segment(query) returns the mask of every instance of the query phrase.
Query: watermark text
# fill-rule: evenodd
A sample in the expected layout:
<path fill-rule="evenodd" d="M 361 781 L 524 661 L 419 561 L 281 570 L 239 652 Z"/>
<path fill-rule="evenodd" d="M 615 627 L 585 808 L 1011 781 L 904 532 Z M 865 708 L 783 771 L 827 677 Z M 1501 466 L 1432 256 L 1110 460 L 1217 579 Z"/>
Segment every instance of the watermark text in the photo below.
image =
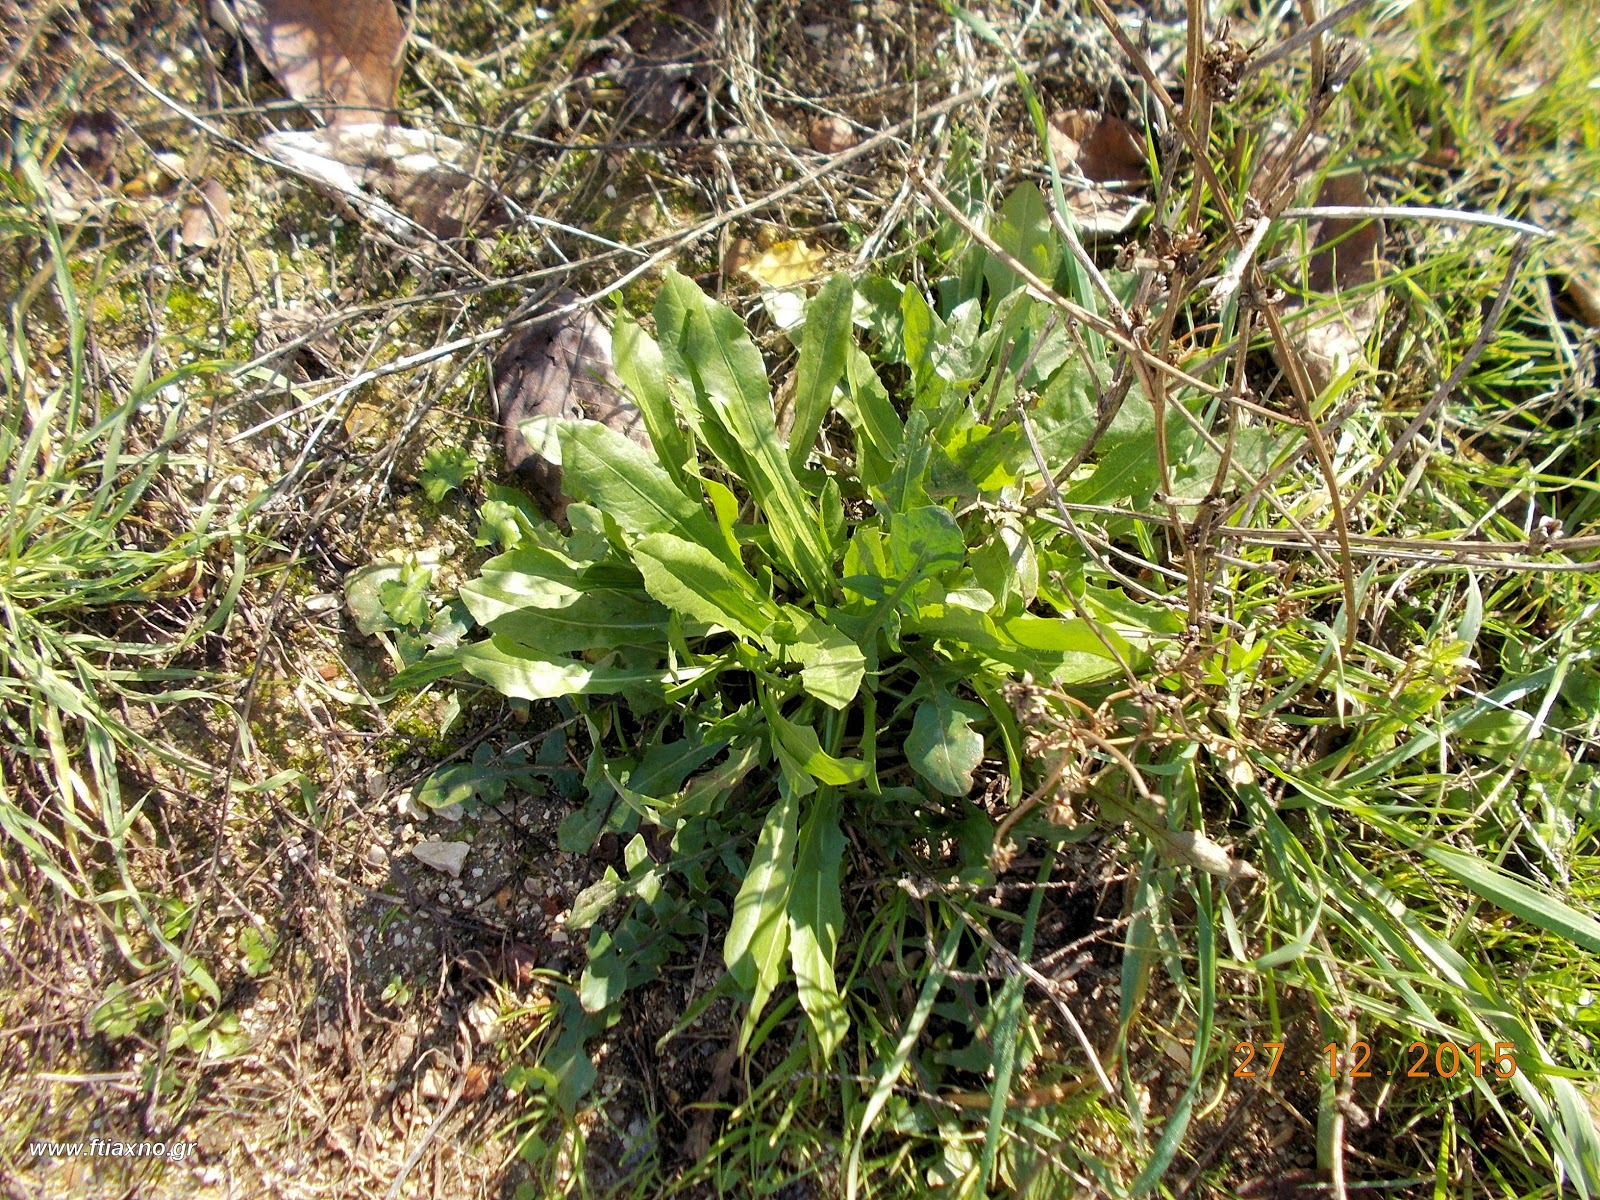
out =
<path fill-rule="evenodd" d="M 88 1140 L 61 1142 L 39 1140 L 29 1143 L 29 1153 L 36 1158 L 145 1158 L 162 1159 L 173 1162 L 182 1162 L 199 1148 L 197 1142 L 175 1141 L 122 1141 L 98 1138 Z"/>

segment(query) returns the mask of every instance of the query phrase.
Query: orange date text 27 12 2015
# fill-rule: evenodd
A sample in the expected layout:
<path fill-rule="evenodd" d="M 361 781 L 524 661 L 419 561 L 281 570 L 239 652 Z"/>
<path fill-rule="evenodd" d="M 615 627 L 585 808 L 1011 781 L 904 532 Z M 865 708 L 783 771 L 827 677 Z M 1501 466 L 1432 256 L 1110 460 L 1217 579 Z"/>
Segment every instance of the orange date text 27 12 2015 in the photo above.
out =
<path fill-rule="evenodd" d="M 1462 1046 L 1449 1041 L 1433 1043 L 1417 1040 L 1406 1046 L 1404 1060 L 1392 1071 L 1383 1071 L 1375 1068 L 1370 1044 L 1359 1040 L 1345 1047 L 1333 1041 L 1320 1049 L 1320 1063 L 1335 1077 L 1345 1073 L 1352 1078 L 1364 1078 L 1376 1075 L 1416 1078 L 1451 1077 L 1462 1074 L 1508 1078 L 1517 1074 L 1516 1049 L 1514 1043 L 1496 1042 L 1491 1050 L 1487 1044 L 1476 1042 Z M 1273 1078 L 1277 1073 L 1285 1048 L 1285 1042 L 1267 1041 L 1262 1043 L 1240 1042 L 1233 1047 L 1234 1078 Z M 1303 1070 L 1298 1074 L 1307 1075 L 1311 1071 Z"/>

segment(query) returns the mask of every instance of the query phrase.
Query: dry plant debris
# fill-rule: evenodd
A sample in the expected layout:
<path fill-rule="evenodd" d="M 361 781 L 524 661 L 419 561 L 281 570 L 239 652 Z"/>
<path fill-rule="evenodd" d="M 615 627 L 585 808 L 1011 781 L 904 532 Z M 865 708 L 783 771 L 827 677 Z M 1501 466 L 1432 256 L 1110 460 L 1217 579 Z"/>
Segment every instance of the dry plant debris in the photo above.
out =
<path fill-rule="evenodd" d="M 272 133 L 262 136 L 261 145 L 272 155 L 317 182 L 336 197 L 349 202 L 390 232 L 409 239 L 412 223 L 443 239 L 457 237 L 467 230 L 485 231 L 485 210 L 495 192 L 473 170 L 473 152 L 464 143 L 441 134 L 381 123 L 342 124 L 323 129 Z"/>
<path fill-rule="evenodd" d="M 512 333 L 493 361 L 494 391 L 508 467 L 525 476 L 537 490 L 541 502 L 554 516 L 564 509 L 559 465 L 550 461 L 540 447 L 531 446 L 525 434 L 524 424 L 535 417 L 571 417 L 597 421 L 647 447 L 651 444 L 641 414 L 614 372 L 610 329 L 591 309 L 583 308 L 554 317 L 535 321 Z M 550 298 L 547 307 L 559 311 L 578 302 L 577 295 L 561 291 Z"/>
<path fill-rule="evenodd" d="M 181 215 L 180 238 L 184 244 L 199 249 L 207 249 L 219 243 L 224 237 L 232 216 L 232 202 L 227 190 L 215 179 L 208 178 L 201 186 L 195 201 L 185 206 Z"/>
<path fill-rule="evenodd" d="M 218 4 L 230 4 L 238 24 L 260 57 L 290 94 L 331 125 L 395 121 L 396 98 L 407 34 L 391 0 L 218 0 Z"/>
<path fill-rule="evenodd" d="M 1149 166 L 1142 137 L 1128 123 L 1113 114 L 1081 109 L 1061 109 L 1052 114 L 1047 124 L 1048 150 L 1062 175 L 1068 204 L 1081 231 L 1090 238 L 1109 238 L 1125 233 L 1149 205 L 1129 187 L 1149 184 Z"/>

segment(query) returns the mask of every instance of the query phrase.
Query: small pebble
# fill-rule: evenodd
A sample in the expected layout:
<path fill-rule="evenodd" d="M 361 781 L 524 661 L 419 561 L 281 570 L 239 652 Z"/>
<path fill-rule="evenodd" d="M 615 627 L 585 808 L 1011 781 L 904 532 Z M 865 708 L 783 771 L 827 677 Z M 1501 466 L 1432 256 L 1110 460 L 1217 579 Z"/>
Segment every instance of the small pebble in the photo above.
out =
<path fill-rule="evenodd" d="M 841 118 L 832 116 L 821 116 L 812 122 L 810 129 L 810 139 L 812 148 L 822 153 L 835 154 L 854 148 L 861 141 L 853 128 Z"/>
<path fill-rule="evenodd" d="M 387 851 L 380 845 L 374 843 L 368 847 L 363 857 L 365 862 L 370 866 L 381 870 L 388 865 L 389 857 Z"/>
<path fill-rule="evenodd" d="M 430 814 L 430 810 L 418 804 L 412 792 L 408 790 L 399 793 L 396 803 L 398 813 L 401 817 L 416 821 L 425 820 Z"/>

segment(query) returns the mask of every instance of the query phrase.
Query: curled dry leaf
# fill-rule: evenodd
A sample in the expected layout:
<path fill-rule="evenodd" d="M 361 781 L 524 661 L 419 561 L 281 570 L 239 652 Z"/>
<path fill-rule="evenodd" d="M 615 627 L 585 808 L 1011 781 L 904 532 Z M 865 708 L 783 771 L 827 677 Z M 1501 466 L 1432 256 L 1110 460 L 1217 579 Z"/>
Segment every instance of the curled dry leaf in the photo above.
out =
<path fill-rule="evenodd" d="M 322 116 L 331 125 L 392 121 L 407 32 L 391 0 L 231 0 L 237 22 L 258 55 L 291 96 Z"/>
<path fill-rule="evenodd" d="M 601 318 L 585 309 L 516 330 L 508 339 L 493 361 L 495 398 L 509 467 L 529 478 L 545 511 L 558 519 L 566 509 L 559 468 L 538 453 L 521 433 L 521 423 L 537 416 L 583 418 L 598 421 L 647 448 L 651 444 L 639 411 L 623 389 L 613 367 L 611 334 Z M 562 291 L 553 296 L 550 307 L 560 309 L 578 299 L 574 294 Z"/>
<path fill-rule="evenodd" d="M 1061 169 L 1074 172 L 1092 183 L 1143 183 L 1149 178 L 1143 140 L 1127 122 L 1113 115 L 1078 109 L 1058 111 L 1048 122 L 1048 132 Z"/>
<path fill-rule="evenodd" d="M 810 129 L 810 142 L 813 149 L 823 154 L 836 154 L 853 148 L 859 144 L 860 139 L 853 127 L 843 119 L 835 116 L 820 116 L 812 122 Z"/>
<path fill-rule="evenodd" d="M 1049 146 L 1061 173 L 1069 207 L 1081 232 L 1091 237 L 1110 237 L 1124 232 L 1147 207 L 1145 200 L 1129 192 L 1129 186 L 1148 182 L 1148 168 L 1143 140 L 1130 124 L 1116 116 L 1083 109 L 1057 110 L 1046 123 Z"/>
<path fill-rule="evenodd" d="M 194 201 L 185 206 L 181 214 L 180 239 L 184 245 L 200 249 L 210 248 L 221 241 L 232 216 L 231 200 L 227 191 L 217 180 L 208 178 L 201 186 Z"/>
<path fill-rule="evenodd" d="M 454 237 L 475 224 L 497 193 L 488 185 L 477 180 L 469 167 L 473 152 L 462 142 L 439 134 L 376 123 L 368 123 L 317 130 L 273 133 L 263 136 L 260 143 L 269 154 L 349 202 L 363 214 L 400 237 L 414 237 L 411 221 L 439 237 Z"/>
<path fill-rule="evenodd" d="M 722 272 L 725 277 L 731 277 L 742 273 L 758 252 L 755 243 L 751 238 L 740 237 L 732 240 L 729 244 L 722 260 Z"/>

